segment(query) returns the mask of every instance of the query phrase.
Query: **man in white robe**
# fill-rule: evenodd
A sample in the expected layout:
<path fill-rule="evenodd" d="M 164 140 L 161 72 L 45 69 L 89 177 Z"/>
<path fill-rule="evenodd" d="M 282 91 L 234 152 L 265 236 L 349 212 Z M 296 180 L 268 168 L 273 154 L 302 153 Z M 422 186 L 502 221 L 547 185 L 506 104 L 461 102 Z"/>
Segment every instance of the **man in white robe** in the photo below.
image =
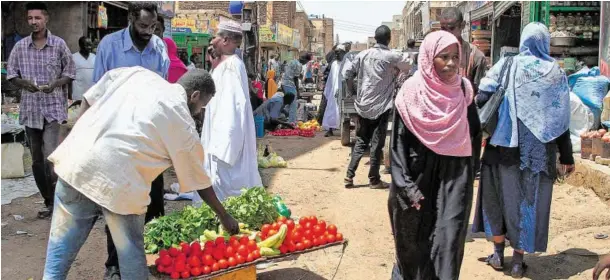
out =
<path fill-rule="evenodd" d="M 324 95 L 327 101 L 322 124 L 323 129 L 327 130 L 325 137 L 334 136 L 333 130 L 338 128 L 340 124 L 340 115 L 339 106 L 337 98 L 339 94 L 341 94 L 343 79 L 343 67 L 345 63 L 343 59 L 346 52 L 344 45 L 338 45 L 335 50 L 336 59 L 333 61 L 329 75 L 324 90 Z"/>
<path fill-rule="evenodd" d="M 205 154 L 204 166 L 219 200 L 224 200 L 229 197 L 240 195 L 241 189 L 262 186 L 262 182 L 258 169 L 255 130 L 253 112 L 250 103 L 248 80 L 245 66 L 242 60 L 235 54 L 235 50 L 241 43 L 242 38 L 241 27 L 238 23 L 231 21 L 226 21 L 219 24 L 219 30 L 216 36 L 211 42 L 211 55 L 218 59 L 218 63 L 212 71 L 212 77 L 217 87 L 217 93 L 206 107 L 202 133 L 202 142 Z"/>

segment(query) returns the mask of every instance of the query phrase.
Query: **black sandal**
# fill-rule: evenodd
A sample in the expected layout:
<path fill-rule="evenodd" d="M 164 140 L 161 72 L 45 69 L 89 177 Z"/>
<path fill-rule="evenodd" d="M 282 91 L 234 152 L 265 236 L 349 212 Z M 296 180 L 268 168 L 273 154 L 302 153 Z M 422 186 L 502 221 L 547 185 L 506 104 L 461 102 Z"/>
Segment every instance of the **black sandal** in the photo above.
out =
<path fill-rule="evenodd" d="M 503 269 L 503 259 L 494 253 L 494 254 L 489 255 L 485 261 L 487 264 L 487 265 L 491 266 L 494 270 L 498 271 L 502 271 Z"/>
<path fill-rule="evenodd" d="M 344 180 L 344 184 L 345 188 L 353 188 L 354 186 L 353 179 L 349 178 L 345 178 Z"/>
<path fill-rule="evenodd" d="M 511 271 L 511 274 L 512 278 L 519 279 L 523 278 L 527 268 L 527 265 L 523 262 L 519 264 L 513 264 Z"/>

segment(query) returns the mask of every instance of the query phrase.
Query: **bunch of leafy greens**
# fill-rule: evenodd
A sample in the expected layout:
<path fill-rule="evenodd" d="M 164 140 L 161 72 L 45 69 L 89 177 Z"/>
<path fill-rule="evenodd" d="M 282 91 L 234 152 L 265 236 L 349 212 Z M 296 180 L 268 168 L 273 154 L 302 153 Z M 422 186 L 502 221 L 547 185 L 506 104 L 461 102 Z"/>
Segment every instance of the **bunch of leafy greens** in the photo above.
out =
<path fill-rule="evenodd" d="M 206 203 L 198 208 L 187 206 L 182 210 L 152 220 L 145 226 L 144 239 L 146 253 L 155 253 L 162 249 L 168 248 L 181 242 L 190 242 L 195 240 L 207 230 L 216 230 L 220 223 L 214 212 Z M 255 187 L 246 190 L 242 190 L 242 195 L 228 198 L 223 204 L 228 213 L 234 217 L 238 222 L 244 223 L 249 225 L 250 229 L 259 229 L 264 223 L 272 223 L 279 216 L 273 200 L 272 196 L 267 193 L 263 187 Z"/>

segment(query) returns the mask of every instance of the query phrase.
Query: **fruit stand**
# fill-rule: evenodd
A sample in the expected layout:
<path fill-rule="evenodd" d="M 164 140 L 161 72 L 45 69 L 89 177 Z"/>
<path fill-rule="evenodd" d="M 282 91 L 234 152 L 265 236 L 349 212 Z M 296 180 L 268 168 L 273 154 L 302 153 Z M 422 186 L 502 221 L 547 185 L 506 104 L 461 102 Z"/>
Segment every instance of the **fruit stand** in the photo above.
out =
<path fill-rule="evenodd" d="M 309 216 L 292 219 L 290 210 L 278 196 L 272 198 L 261 186 L 243 191 L 242 196 L 229 198 L 223 204 L 229 213 L 239 221 L 245 221 L 251 224 L 240 223 L 240 232 L 232 236 L 224 230 L 207 205 L 197 208 L 188 206 L 183 210 L 154 220 L 145 226 L 145 247 L 148 254 L 154 254 L 155 264 L 149 267 L 152 275 L 160 279 L 256 279 L 255 265 L 262 262 L 277 260 L 294 255 L 302 254 L 334 246 L 346 245 L 347 241 L 336 226 L 314 216 Z"/>

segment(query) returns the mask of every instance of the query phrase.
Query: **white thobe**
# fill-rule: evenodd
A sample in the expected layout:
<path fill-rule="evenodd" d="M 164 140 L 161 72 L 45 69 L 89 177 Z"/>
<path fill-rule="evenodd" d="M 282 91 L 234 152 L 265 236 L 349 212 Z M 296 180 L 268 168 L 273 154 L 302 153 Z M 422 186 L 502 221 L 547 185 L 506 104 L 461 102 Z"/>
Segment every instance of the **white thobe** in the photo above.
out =
<path fill-rule="evenodd" d="M 79 51 L 71 55 L 75 64 L 76 77 L 72 84 L 72 91 L 73 89 L 72 98 L 74 100 L 82 100 L 84 94 L 87 90 L 93 86 L 93 79 L 94 65 L 96 58 L 95 54 L 90 53 L 86 60 Z"/>
<path fill-rule="evenodd" d="M 262 182 L 258 170 L 256 140 L 253 112 L 250 104 L 248 80 L 244 63 L 236 55 L 232 55 L 216 67 L 211 74 L 216 86 L 216 93 L 206 107 L 205 116 L 202 132 L 202 142 L 205 154 L 204 166 L 219 200 L 224 200 L 230 196 L 240 195 L 241 189 L 262 186 Z"/>
<path fill-rule="evenodd" d="M 341 94 L 343 77 L 341 69 L 342 70 L 344 63 L 335 60 L 332 64 L 331 68 L 325 87 L 324 91 L 324 95 L 327 99 L 327 103 L 322 124 L 323 129 L 327 130 L 330 129 L 337 129 L 339 126 L 340 115 L 339 108 L 337 101 L 338 94 Z"/>

